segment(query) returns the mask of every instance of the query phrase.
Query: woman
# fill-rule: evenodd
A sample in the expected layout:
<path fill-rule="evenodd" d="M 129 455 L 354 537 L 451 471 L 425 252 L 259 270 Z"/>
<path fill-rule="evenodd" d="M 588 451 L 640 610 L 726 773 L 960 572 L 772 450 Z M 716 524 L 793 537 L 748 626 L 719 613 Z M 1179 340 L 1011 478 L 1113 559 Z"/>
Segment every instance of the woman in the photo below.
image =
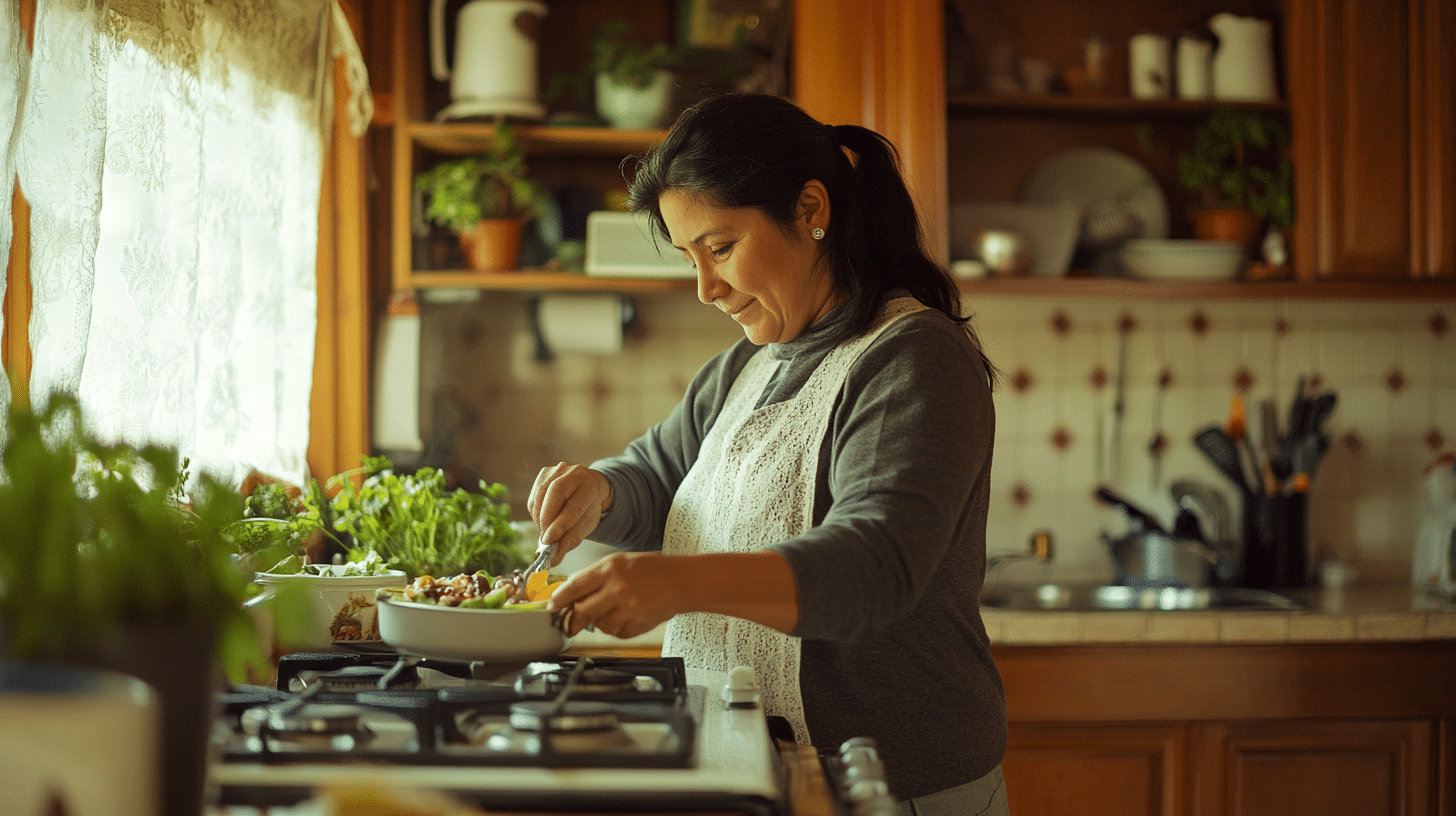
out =
<path fill-rule="evenodd" d="M 965 321 L 954 282 L 925 252 L 918 218 L 889 143 L 869 129 L 821 124 L 787 101 L 771 96 L 726 94 L 687 109 L 638 169 L 628 199 L 696 269 L 699 299 L 724 311 L 743 327 L 746 337 L 705 364 L 672 414 L 615 457 L 586 465 L 563 463 L 540 471 L 527 506 L 544 535 L 566 553 L 587 537 L 623 548 L 572 576 L 554 592 L 552 607 L 574 606 L 573 624 L 629 638 L 668 621 L 663 654 L 682 656 L 689 667 L 726 671 L 737 665 L 755 666 L 766 712 L 789 720 L 798 741 L 832 749 L 854 735 L 876 739 L 893 794 L 921 813 L 1005 813 L 1000 771 L 1006 728 L 1002 688 L 979 613 L 994 420 L 991 391 L 995 373 Z"/>

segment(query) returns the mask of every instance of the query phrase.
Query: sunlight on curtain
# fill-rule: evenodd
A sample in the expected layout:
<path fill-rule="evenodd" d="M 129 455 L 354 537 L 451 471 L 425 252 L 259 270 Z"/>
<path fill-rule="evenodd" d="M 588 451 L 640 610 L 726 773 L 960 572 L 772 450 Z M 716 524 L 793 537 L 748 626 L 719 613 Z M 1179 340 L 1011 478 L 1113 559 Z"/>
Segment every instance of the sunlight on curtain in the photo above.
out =
<path fill-rule="evenodd" d="M 17 0 L 0 0 L 0 189 L 0 247 L 0 258 L 7 258 L 12 240 L 12 192 L 14 188 L 15 165 L 14 156 L 15 137 L 23 86 L 29 59 L 20 24 Z M 0 444 L 6 439 L 6 418 L 11 400 L 9 380 L 5 372 L 0 371 Z M 0 301 L 3 301 L 7 280 L 0 276 Z M 0 310 L 0 331 L 3 331 L 5 315 Z"/>
<path fill-rule="evenodd" d="M 323 140 L 321 106 L 326 90 L 328 0 L 263 3 L 209 3 L 202 0 L 111 0 L 38 0 L 30 84 L 21 121 L 18 160 L 21 183 L 32 208 L 32 404 L 57 388 L 77 392 L 95 431 L 102 437 L 174 445 L 200 468 L 238 484 L 251 468 L 295 481 L 304 478 L 316 314 L 315 267 Z"/>

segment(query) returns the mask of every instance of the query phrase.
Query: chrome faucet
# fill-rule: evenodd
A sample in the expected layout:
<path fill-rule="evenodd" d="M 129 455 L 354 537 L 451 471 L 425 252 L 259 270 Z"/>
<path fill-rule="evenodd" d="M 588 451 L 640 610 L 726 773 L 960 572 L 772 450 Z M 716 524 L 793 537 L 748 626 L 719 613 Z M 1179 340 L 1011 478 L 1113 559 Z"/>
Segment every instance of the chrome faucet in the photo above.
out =
<path fill-rule="evenodd" d="M 1027 552 L 995 556 L 988 558 L 983 584 L 990 584 L 993 574 L 1010 562 L 1030 560 L 1041 563 L 1049 563 L 1053 557 L 1054 545 L 1051 530 L 1043 529 L 1031 533 Z"/>

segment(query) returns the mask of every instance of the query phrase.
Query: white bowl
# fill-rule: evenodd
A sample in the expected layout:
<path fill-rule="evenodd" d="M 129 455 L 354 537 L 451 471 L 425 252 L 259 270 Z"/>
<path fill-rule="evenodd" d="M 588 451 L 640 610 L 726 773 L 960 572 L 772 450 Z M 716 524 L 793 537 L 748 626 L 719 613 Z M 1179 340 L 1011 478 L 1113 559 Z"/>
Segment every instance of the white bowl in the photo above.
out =
<path fill-rule="evenodd" d="M 571 642 L 558 627 L 558 613 L 542 609 L 474 609 L 415 603 L 384 598 L 378 601 L 379 628 L 384 642 L 402 653 L 445 660 L 493 662 L 540 659 L 556 656 L 570 646 Z"/>
<path fill-rule="evenodd" d="M 253 579 L 265 589 L 258 602 L 271 610 L 270 602 L 282 588 L 302 588 L 308 597 L 307 620 L 302 621 L 302 640 L 281 644 L 285 647 L 329 652 L 337 644 L 346 642 L 361 645 L 381 643 L 375 596 L 376 590 L 383 587 L 404 587 L 409 581 L 404 571 L 392 570 L 385 574 L 372 576 L 330 576 L 303 574 L 284 575 L 258 572 Z M 332 569 L 343 570 L 342 565 Z"/>
<path fill-rule="evenodd" d="M 1189 239 L 1164 239 L 1146 238 L 1127 240 L 1121 251 L 1122 266 L 1130 276 L 1141 279 L 1159 281 L 1213 282 L 1236 279 L 1243 269 L 1245 257 L 1243 249 L 1238 243 Z"/>

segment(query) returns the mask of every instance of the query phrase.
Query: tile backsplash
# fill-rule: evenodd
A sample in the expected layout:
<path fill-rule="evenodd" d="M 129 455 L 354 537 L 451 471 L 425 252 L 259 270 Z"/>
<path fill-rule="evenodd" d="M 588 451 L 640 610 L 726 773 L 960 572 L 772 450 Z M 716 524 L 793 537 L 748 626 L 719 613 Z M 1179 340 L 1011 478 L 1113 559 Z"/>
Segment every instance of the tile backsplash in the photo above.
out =
<path fill-rule="evenodd" d="M 1001 369 L 987 550 L 993 555 L 1023 552 L 1033 531 L 1050 528 L 1057 546 L 1051 565 L 1010 564 L 1000 576 L 1007 580 L 1091 580 L 1111 577 L 1111 565 L 1101 533 L 1121 533 L 1122 515 L 1094 499 L 1095 487 L 1105 484 L 1171 525 L 1176 508 L 1168 487 L 1174 479 L 1193 479 L 1222 490 L 1237 513 L 1237 492 L 1192 444 L 1198 430 L 1226 422 L 1234 393 L 1244 394 L 1249 427 L 1257 440 L 1260 401 L 1273 399 L 1282 422 L 1301 376 L 1310 391 L 1335 391 L 1339 401 L 1327 424 L 1332 444 L 1310 485 L 1310 539 L 1316 561 L 1336 558 L 1353 563 L 1363 579 L 1405 579 L 1422 502 L 1423 469 L 1441 452 L 1456 449 L 1456 302 L 1308 300 L 1132 301 L 966 295 L 987 352 Z M 473 302 L 425 304 L 421 380 L 425 462 L 507 485 L 515 517 L 526 518 L 524 502 L 539 468 L 560 461 L 587 461 L 614 453 L 671 410 L 701 363 L 742 335 L 736 324 L 686 293 L 635 296 L 637 316 L 618 355 L 561 354 L 540 361 L 527 295 L 490 293 Z"/>

